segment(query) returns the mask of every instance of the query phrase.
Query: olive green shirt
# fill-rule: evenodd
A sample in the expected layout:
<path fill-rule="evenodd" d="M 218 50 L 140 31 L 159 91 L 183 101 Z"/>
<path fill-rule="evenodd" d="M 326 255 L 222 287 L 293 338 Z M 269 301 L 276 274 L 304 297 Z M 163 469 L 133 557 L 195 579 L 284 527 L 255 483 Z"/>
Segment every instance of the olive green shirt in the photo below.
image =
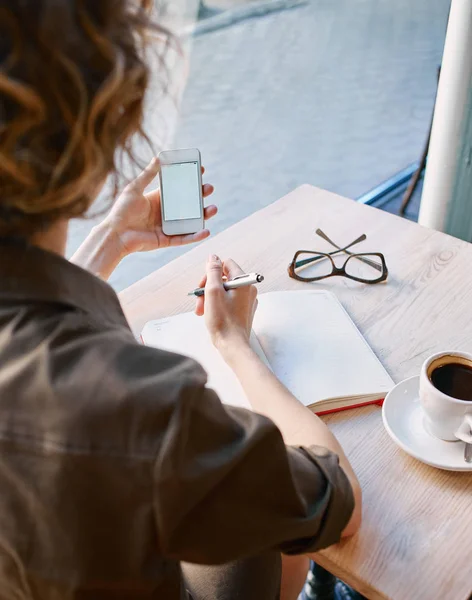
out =
<path fill-rule="evenodd" d="M 1 240 L 0 249 L 0 599 L 151 598 L 175 600 L 187 597 L 179 563 L 219 564 L 274 549 L 286 553 L 309 553 L 337 542 L 353 511 L 353 493 L 335 455 L 323 448 L 287 448 L 278 429 L 269 419 L 242 409 L 225 407 L 206 385 L 206 372 L 191 359 L 140 345 L 132 335 L 116 295 L 109 285 L 60 257 L 16 241 Z"/>

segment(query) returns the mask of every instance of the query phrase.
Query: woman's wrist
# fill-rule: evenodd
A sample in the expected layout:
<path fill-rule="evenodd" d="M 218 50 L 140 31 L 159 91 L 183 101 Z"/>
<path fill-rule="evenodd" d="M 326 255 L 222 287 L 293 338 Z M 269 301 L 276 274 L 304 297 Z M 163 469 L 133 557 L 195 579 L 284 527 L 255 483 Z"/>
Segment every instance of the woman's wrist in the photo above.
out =
<path fill-rule="evenodd" d="M 221 337 L 216 344 L 217 349 L 227 364 L 236 372 L 237 372 L 239 365 L 248 358 L 252 359 L 257 356 L 251 347 L 250 342 L 248 337 L 242 334 L 233 334 L 235 335 Z"/>
<path fill-rule="evenodd" d="M 110 221 L 106 219 L 94 227 L 89 235 L 71 259 L 72 262 L 78 265 L 105 280 L 107 280 L 111 274 L 121 261 L 126 255 L 126 251 L 118 235 Z"/>

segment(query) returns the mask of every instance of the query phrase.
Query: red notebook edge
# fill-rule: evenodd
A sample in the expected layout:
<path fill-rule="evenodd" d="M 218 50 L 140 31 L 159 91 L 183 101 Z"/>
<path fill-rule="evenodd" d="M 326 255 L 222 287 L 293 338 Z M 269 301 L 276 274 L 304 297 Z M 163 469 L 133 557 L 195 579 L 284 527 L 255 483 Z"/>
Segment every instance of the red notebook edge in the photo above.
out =
<path fill-rule="evenodd" d="M 353 405 L 346 406 L 332 409 L 314 413 L 320 416 L 322 416 L 335 413 L 353 409 L 362 407 L 372 405 L 382 406 L 385 398 L 381 398 L 383 399 L 374 400 Z"/>

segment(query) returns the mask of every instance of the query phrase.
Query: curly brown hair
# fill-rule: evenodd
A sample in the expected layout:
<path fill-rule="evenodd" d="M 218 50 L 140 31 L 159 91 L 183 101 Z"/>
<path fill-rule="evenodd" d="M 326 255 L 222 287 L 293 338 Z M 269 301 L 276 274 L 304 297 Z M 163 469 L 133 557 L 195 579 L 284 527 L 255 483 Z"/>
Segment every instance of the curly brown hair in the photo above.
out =
<path fill-rule="evenodd" d="M 171 36 L 165 29 L 151 22 L 150 11 L 153 0 L 64 0 L 60 2 L 45 0 L 0 0 L 0 236 L 31 235 L 45 229 L 57 219 L 83 216 L 90 206 L 98 189 L 108 175 L 117 173 L 116 151 L 120 150 L 132 157 L 130 136 L 139 131 L 143 136 L 142 125 L 144 95 L 149 81 L 149 72 L 144 55 L 152 31 L 168 46 Z"/>

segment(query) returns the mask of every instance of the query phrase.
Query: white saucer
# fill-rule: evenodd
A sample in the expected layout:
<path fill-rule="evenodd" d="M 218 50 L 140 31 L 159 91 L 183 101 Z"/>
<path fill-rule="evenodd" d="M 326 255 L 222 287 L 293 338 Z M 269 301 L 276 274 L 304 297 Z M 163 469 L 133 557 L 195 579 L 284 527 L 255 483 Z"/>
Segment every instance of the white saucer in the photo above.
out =
<path fill-rule="evenodd" d="M 448 442 L 440 440 L 428 433 L 423 424 L 424 415 L 419 400 L 419 375 L 405 380 L 395 386 L 387 395 L 384 402 L 382 412 L 384 426 L 391 437 L 405 452 L 424 463 L 440 469 L 455 471 L 472 471 L 472 464 L 464 462 L 464 442 Z"/>

